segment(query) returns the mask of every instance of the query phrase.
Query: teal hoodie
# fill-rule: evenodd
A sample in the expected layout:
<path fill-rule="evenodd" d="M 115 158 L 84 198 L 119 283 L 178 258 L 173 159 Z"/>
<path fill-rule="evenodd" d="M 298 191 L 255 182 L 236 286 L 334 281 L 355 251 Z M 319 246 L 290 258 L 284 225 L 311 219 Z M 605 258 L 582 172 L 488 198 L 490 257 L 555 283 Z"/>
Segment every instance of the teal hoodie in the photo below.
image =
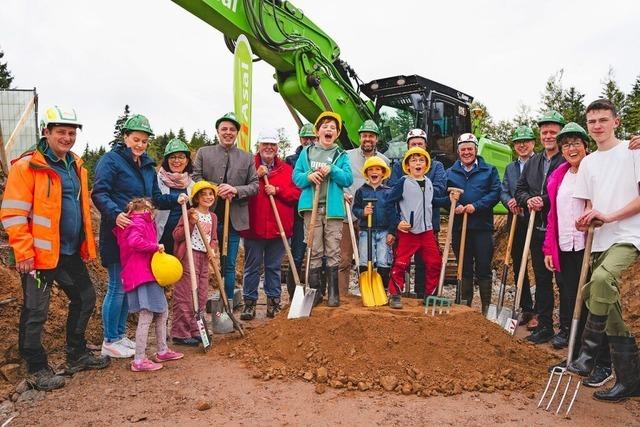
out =
<path fill-rule="evenodd" d="M 338 148 L 331 165 L 331 170 L 327 180 L 327 195 L 325 203 L 326 209 L 326 217 L 329 219 L 343 219 L 345 215 L 344 200 L 343 192 L 345 188 L 353 184 L 353 177 L 349 160 L 344 150 Z M 308 180 L 308 176 L 312 171 L 308 155 L 308 151 L 314 146 L 310 146 L 303 149 L 296 163 L 293 174 L 293 181 L 302 191 L 298 204 L 298 212 L 311 211 L 312 208 L 315 185 Z"/>

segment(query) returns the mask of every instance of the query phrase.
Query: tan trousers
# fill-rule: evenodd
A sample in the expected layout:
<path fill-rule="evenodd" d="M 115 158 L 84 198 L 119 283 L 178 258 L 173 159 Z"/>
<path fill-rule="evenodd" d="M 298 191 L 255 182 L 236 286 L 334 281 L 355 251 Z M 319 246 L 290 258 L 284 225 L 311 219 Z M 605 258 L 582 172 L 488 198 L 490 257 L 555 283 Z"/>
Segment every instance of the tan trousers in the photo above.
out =
<path fill-rule="evenodd" d="M 347 295 L 349 287 L 353 253 L 353 249 L 348 222 L 342 222 L 342 238 L 340 242 L 340 252 L 339 275 L 338 277 L 339 289 L 342 295 Z M 357 220 L 354 223 L 354 228 L 356 243 L 358 242 L 359 225 Z"/>
<path fill-rule="evenodd" d="M 314 234 L 311 251 L 310 264 L 310 269 L 322 267 L 322 257 L 326 256 L 327 267 L 338 266 L 340 261 L 340 244 L 342 233 L 342 220 L 336 219 L 327 219 L 323 212 L 319 212 L 317 216 L 314 228 Z M 311 215 L 311 211 L 304 211 L 304 219 L 305 229 L 307 231 L 310 224 Z"/>

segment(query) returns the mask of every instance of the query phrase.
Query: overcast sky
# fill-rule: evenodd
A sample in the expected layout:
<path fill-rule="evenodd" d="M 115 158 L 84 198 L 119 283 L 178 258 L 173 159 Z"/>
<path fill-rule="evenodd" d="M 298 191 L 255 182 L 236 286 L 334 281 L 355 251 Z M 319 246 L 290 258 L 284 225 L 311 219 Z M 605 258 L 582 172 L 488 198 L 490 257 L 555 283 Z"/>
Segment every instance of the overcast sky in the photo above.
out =
<path fill-rule="evenodd" d="M 341 46 L 341 58 L 347 61 L 364 81 L 400 74 L 418 74 L 462 90 L 485 104 L 496 119 L 511 118 L 521 102 L 538 110 L 540 95 L 549 76 L 564 68 L 564 87 L 575 86 L 586 95 L 587 102 L 598 96 L 610 65 L 622 89 L 627 92 L 640 72 L 640 57 L 638 53 L 640 1 L 542 1 L 391 1 L 299 0 L 294 3 Z M 225 47 L 220 33 L 169 0 L 120 0 L 98 1 L 64 0 L 0 0 L 0 46 L 15 77 L 13 85 L 19 88 L 37 87 L 41 111 L 51 103 L 76 107 L 85 125 L 77 144 L 78 152 L 88 143 L 94 148 L 112 139 L 113 124 L 126 103 L 136 112 L 147 115 L 156 134 L 183 126 L 189 135 L 198 128 L 212 135 L 215 118 L 232 109 L 232 56 Z M 295 126 L 279 95 L 273 92 L 273 68 L 264 62 L 254 63 L 253 137 L 266 128 L 286 127 L 293 140 Z"/>

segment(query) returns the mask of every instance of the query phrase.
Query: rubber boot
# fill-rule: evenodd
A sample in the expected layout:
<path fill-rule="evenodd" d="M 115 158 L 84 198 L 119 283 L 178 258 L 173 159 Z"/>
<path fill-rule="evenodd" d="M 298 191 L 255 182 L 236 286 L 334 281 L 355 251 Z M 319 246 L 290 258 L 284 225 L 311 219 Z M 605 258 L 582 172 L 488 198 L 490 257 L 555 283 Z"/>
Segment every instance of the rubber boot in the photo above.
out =
<path fill-rule="evenodd" d="M 280 303 L 280 298 L 267 298 L 267 305 L 266 316 L 270 318 L 274 318 L 276 314 L 280 312 L 281 308 Z"/>
<path fill-rule="evenodd" d="M 385 291 L 387 291 L 390 274 L 390 268 L 386 268 L 380 267 L 377 270 L 377 271 L 381 277 Z"/>
<path fill-rule="evenodd" d="M 616 375 L 616 382 L 614 386 L 608 390 L 596 391 L 593 395 L 595 399 L 612 402 L 618 402 L 631 397 L 636 397 L 640 396 L 640 361 L 635 337 L 631 337 L 609 336 L 611 357 Z"/>
<path fill-rule="evenodd" d="M 328 267 L 327 276 L 328 302 L 328 307 L 337 307 L 340 305 L 339 288 L 339 284 L 338 280 L 339 270 L 338 266 Z"/>
<path fill-rule="evenodd" d="M 470 307 L 472 303 L 474 291 L 474 282 L 472 278 L 463 278 L 462 281 L 461 297 L 461 301 L 466 301 L 466 305 Z"/>
<path fill-rule="evenodd" d="M 577 358 L 572 361 L 567 368 L 571 372 L 585 377 L 589 375 L 593 369 L 595 364 L 595 359 L 600 351 L 606 337 L 605 329 L 608 316 L 599 316 L 589 313 L 582 336 L 580 349 L 580 353 Z"/>
<path fill-rule="evenodd" d="M 241 314 L 240 317 L 241 320 L 252 320 L 255 318 L 256 308 L 256 302 L 257 301 L 246 298 L 244 300 L 244 306 Z"/>
<path fill-rule="evenodd" d="M 325 289 L 325 284 L 323 280 L 323 276 L 322 267 L 310 269 L 308 277 L 309 277 L 309 281 L 308 286 L 313 289 L 316 289 L 316 291 L 313 305 L 316 306 L 322 301 Z"/>
<path fill-rule="evenodd" d="M 491 305 L 492 285 L 492 279 L 479 279 L 478 284 L 481 301 L 482 312 L 483 316 L 486 316 L 490 303 Z"/>

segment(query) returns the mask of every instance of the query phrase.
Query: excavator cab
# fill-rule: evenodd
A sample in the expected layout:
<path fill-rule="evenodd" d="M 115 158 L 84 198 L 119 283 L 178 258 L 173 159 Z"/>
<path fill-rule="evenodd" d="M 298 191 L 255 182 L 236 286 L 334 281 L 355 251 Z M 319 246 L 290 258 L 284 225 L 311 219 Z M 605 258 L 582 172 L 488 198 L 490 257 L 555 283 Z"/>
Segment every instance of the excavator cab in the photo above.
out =
<path fill-rule="evenodd" d="M 433 157 L 443 162 L 446 168 L 456 160 L 456 142 L 459 135 L 471 131 L 471 122 L 469 106 L 473 99 L 471 96 L 444 85 L 417 75 L 407 76 L 402 75 L 382 79 L 378 79 L 360 86 L 361 91 L 375 103 L 375 120 L 381 125 L 380 148 L 391 160 L 401 158 L 406 150 L 406 133 L 413 128 L 421 128 L 427 133 L 428 147 Z"/>

